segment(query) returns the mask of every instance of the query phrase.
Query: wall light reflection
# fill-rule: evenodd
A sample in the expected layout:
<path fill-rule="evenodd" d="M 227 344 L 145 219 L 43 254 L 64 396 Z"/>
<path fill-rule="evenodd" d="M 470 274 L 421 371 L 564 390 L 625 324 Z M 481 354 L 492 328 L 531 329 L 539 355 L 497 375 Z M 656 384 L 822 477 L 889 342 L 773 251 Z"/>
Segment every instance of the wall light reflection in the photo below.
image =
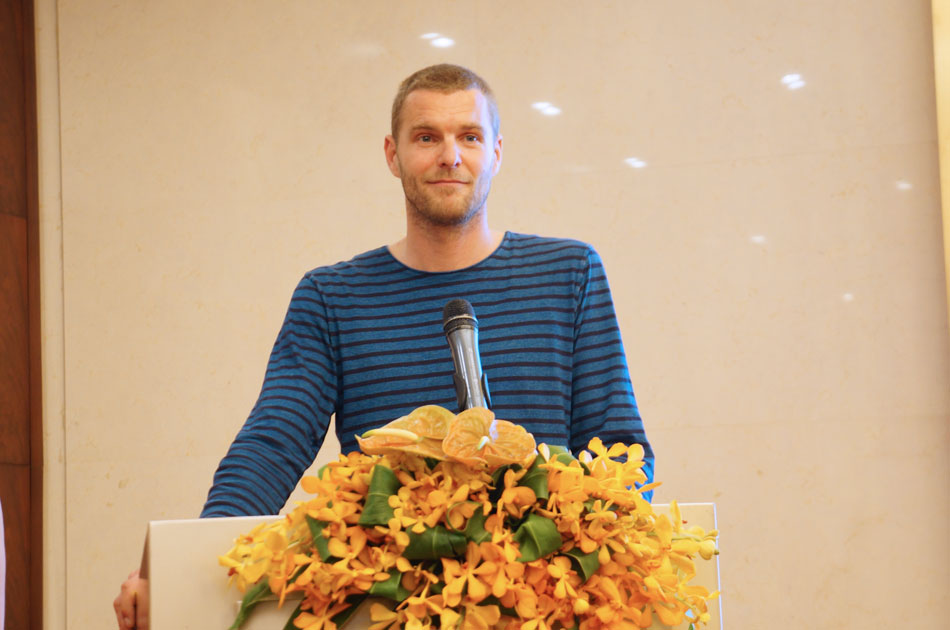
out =
<path fill-rule="evenodd" d="M 791 74 L 787 74 L 782 77 L 781 82 L 790 90 L 797 90 L 806 85 L 806 82 L 802 78 L 800 74 L 795 73 Z"/>
<path fill-rule="evenodd" d="M 896 189 L 903 191 L 910 190 L 913 188 L 913 184 L 911 182 L 904 180 L 898 180 L 896 183 Z"/>
<path fill-rule="evenodd" d="M 456 42 L 452 39 L 435 32 L 430 32 L 421 35 L 420 38 L 429 41 L 432 46 L 442 48 L 452 47 Z"/>
<path fill-rule="evenodd" d="M 532 104 L 533 108 L 539 111 L 543 114 L 549 116 L 553 116 L 557 115 L 561 113 L 561 109 L 552 104 L 548 102 L 536 102 Z"/>
<path fill-rule="evenodd" d="M 633 168 L 639 169 L 643 168 L 647 166 L 647 162 L 639 158 L 635 157 L 629 157 L 624 160 L 624 162 Z"/>
<path fill-rule="evenodd" d="M 842 300 L 846 302 L 850 302 L 854 301 L 854 296 L 853 294 L 849 292 L 850 293 L 844 293 L 842 296 Z"/>
<path fill-rule="evenodd" d="M 758 234 L 760 235 L 754 235 L 750 236 L 750 242 L 752 243 L 761 245 L 767 242 L 766 236 Z"/>

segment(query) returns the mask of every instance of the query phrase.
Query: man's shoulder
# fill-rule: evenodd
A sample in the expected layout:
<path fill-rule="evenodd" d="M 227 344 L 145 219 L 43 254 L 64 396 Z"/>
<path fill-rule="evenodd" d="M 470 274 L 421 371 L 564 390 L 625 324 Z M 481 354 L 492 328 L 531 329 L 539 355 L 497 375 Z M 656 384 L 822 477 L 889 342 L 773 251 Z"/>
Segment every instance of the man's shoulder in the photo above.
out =
<path fill-rule="evenodd" d="M 597 256 L 596 252 L 590 244 L 579 240 L 569 238 L 541 236 L 538 235 L 508 232 L 506 240 L 506 249 L 513 258 L 545 258 L 564 261 L 575 260 L 585 264 L 593 257 Z"/>
<path fill-rule="evenodd" d="M 314 268 L 304 274 L 304 278 L 319 283 L 324 283 L 345 280 L 358 282 L 360 277 L 377 277 L 382 274 L 399 270 L 400 265 L 389 252 L 387 246 L 381 246 L 357 255 L 347 260 Z"/>

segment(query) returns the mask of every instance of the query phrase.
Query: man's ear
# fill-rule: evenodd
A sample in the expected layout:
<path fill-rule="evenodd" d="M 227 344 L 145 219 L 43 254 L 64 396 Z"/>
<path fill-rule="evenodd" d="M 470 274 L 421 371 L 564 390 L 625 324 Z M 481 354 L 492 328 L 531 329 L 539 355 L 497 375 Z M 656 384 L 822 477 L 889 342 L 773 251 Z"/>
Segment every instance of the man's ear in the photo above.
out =
<path fill-rule="evenodd" d="M 398 158 L 396 154 L 396 143 L 394 137 L 391 135 L 386 135 L 384 142 L 384 151 L 388 167 L 392 174 L 397 177 L 401 177 L 401 175 Z"/>
<path fill-rule="evenodd" d="M 499 171 L 502 160 L 502 156 L 503 152 L 502 147 L 503 139 L 500 134 L 495 141 L 493 150 L 495 159 L 494 163 L 492 176 L 496 175 Z"/>

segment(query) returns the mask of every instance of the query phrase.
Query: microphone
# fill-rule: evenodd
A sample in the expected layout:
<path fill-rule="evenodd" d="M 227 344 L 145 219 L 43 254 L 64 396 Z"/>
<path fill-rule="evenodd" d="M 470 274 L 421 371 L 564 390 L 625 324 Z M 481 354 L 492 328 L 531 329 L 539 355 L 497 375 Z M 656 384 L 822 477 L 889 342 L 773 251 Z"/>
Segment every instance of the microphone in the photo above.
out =
<path fill-rule="evenodd" d="M 475 407 L 490 408 L 490 398 L 487 379 L 482 372 L 478 347 L 478 323 L 473 309 L 470 303 L 463 299 L 453 299 L 443 307 L 443 329 L 452 353 L 455 370 L 453 377 L 460 411 Z"/>

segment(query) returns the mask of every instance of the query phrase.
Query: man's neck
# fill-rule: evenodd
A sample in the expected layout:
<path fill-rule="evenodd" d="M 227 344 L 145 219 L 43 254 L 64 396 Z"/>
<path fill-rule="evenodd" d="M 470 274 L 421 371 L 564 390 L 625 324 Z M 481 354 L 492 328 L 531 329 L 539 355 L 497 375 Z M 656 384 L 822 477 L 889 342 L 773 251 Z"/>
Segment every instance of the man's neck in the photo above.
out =
<path fill-rule="evenodd" d="M 403 239 L 389 246 L 390 253 L 399 261 L 409 267 L 420 271 L 437 272 L 453 271 L 469 267 L 490 256 L 500 244 L 505 233 L 491 230 L 482 212 L 476 217 L 462 226 L 443 226 L 407 221 L 407 234 Z"/>

